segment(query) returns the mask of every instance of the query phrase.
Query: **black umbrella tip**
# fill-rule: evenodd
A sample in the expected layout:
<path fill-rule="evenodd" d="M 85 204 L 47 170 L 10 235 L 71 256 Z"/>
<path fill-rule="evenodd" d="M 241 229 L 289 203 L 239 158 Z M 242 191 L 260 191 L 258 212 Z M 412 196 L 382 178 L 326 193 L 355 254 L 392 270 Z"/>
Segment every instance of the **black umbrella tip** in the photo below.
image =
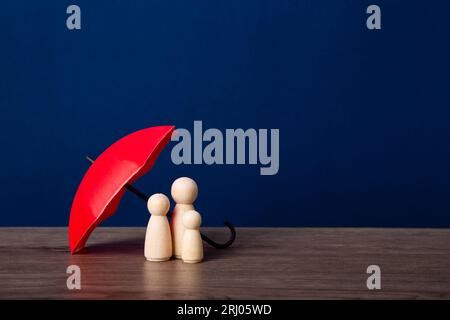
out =
<path fill-rule="evenodd" d="M 94 161 L 90 156 L 86 156 L 86 158 L 89 162 L 94 163 Z"/>

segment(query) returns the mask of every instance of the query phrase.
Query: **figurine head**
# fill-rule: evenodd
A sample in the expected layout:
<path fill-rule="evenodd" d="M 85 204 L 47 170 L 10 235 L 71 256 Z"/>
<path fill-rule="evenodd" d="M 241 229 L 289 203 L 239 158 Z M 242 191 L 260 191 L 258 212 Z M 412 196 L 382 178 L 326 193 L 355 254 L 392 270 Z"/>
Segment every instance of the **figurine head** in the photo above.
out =
<path fill-rule="evenodd" d="M 182 177 L 175 180 L 172 185 L 171 189 L 171 193 L 172 197 L 177 204 L 193 204 L 197 197 L 198 193 L 198 188 L 196 182 L 190 178 L 186 177 Z"/>
<path fill-rule="evenodd" d="M 184 225 L 186 229 L 199 229 L 199 228 L 201 224 L 201 216 L 197 211 L 193 210 L 189 210 L 184 213 L 182 218 L 183 224 Z"/>
<path fill-rule="evenodd" d="M 148 209 L 151 214 L 157 216 L 163 216 L 167 214 L 169 210 L 170 206 L 170 202 L 168 198 L 168 197 L 163 194 L 159 193 L 153 195 L 148 199 L 147 206 Z"/>

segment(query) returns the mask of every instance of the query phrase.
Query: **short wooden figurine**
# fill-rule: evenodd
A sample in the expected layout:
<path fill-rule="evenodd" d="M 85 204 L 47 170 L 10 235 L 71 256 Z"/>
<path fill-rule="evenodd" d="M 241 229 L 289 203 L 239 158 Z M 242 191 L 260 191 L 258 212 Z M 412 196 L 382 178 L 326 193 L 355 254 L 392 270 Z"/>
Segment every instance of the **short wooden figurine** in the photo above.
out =
<path fill-rule="evenodd" d="M 203 261 L 203 244 L 200 233 L 199 229 L 201 224 L 201 215 L 196 211 L 192 210 L 184 213 L 183 218 L 183 224 L 185 228 L 183 237 L 182 250 L 182 258 L 183 262 L 188 263 L 197 263 Z"/>

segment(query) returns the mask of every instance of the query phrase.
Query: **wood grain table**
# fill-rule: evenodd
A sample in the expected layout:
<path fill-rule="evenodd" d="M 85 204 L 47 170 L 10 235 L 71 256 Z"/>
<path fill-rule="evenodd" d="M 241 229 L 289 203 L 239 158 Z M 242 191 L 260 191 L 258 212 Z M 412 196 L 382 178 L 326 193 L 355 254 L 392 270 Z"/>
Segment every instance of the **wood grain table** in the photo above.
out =
<path fill-rule="evenodd" d="M 144 228 L 99 228 L 95 230 L 84 253 L 71 255 L 68 249 L 67 228 L 0 228 L 0 298 L 5 299 L 272 299 L 401 299 L 431 298 L 450 299 L 450 229 L 398 229 L 260 228 L 237 228 L 237 241 L 231 248 L 224 250 L 214 249 L 205 244 L 205 262 L 200 264 L 185 264 L 178 260 L 157 263 L 145 261 L 143 256 Z M 366 284 L 367 276 L 366 270 L 369 265 L 378 265 L 381 269 L 381 290 L 368 290 Z M 81 290 L 68 290 L 66 268 L 70 265 L 78 265 L 81 269 Z M 203 232 L 216 239 L 226 239 L 227 231 L 220 228 L 202 228 Z"/>

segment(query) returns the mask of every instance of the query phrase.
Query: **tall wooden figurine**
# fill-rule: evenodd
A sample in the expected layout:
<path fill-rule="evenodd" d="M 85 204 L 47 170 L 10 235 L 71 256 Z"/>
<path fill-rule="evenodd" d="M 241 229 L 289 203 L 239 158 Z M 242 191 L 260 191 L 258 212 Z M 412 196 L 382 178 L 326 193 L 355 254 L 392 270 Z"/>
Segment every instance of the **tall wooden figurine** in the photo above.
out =
<path fill-rule="evenodd" d="M 172 197 L 176 203 L 173 212 L 170 225 L 172 234 L 173 252 L 175 258 L 181 259 L 183 235 L 185 230 L 182 219 L 184 213 L 190 210 L 194 210 L 193 202 L 196 200 L 198 193 L 198 188 L 195 181 L 187 177 L 181 177 L 174 181 L 171 188 L 171 193 Z"/>
<path fill-rule="evenodd" d="M 201 237 L 200 231 L 201 217 L 197 211 L 192 210 L 184 213 L 183 218 L 183 222 L 185 229 L 183 237 L 182 252 L 182 258 L 183 262 L 188 263 L 197 263 L 203 261 L 203 243 Z"/>
<path fill-rule="evenodd" d="M 170 207 L 169 199 L 163 194 L 154 194 L 148 199 L 147 206 L 151 216 L 146 231 L 144 255 L 147 260 L 152 261 L 165 261 L 170 259 L 172 255 L 172 240 L 170 227 L 166 216 Z"/>

